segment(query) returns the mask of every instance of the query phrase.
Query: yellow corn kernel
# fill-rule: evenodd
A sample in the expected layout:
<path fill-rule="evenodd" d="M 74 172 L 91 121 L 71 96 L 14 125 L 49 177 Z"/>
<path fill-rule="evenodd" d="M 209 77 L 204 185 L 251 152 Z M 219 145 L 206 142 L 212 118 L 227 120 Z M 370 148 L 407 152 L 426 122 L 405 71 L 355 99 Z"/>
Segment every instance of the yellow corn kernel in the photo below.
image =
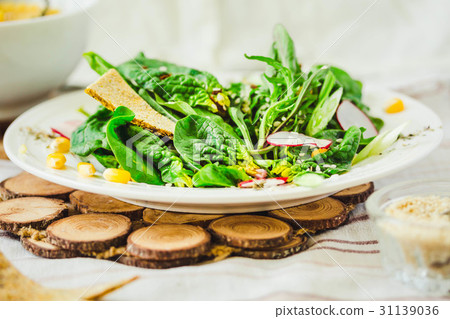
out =
<path fill-rule="evenodd" d="M 122 169 L 108 168 L 103 173 L 103 177 L 108 181 L 117 183 L 121 183 L 125 184 L 129 182 L 131 178 L 131 174 L 127 171 Z"/>
<path fill-rule="evenodd" d="M 64 155 L 61 153 L 52 153 L 47 156 L 47 158 L 46 163 L 48 167 L 56 169 L 63 169 L 65 166 L 66 159 Z"/>
<path fill-rule="evenodd" d="M 315 156 L 319 154 L 325 153 L 328 150 L 324 148 L 319 148 L 321 149 L 315 149 L 311 154 L 312 159 Z"/>
<path fill-rule="evenodd" d="M 70 140 L 64 137 L 58 137 L 54 139 L 50 146 L 55 152 L 64 153 L 68 153 L 70 149 Z"/>
<path fill-rule="evenodd" d="M 390 101 L 388 106 L 385 108 L 385 112 L 388 113 L 397 113 L 402 112 L 405 108 L 404 109 L 404 104 L 402 100 L 398 98 L 395 98 Z"/>
<path fill-rule="evenodd" d="M 227 107 L 231 106 L 230 105 L 230 101 L 227 95 L 226 95 L 222 93 L 218 93 L 217 96 L 217 102 L 221 105 Z"/>
<path fill-rule="evenodd" d="M 77 164 L 77 169 L 79 174 L 84 177 L 91 177 L 95 174 L 96 170 L 93 164 L 84 162 L 81 162 Z"/>

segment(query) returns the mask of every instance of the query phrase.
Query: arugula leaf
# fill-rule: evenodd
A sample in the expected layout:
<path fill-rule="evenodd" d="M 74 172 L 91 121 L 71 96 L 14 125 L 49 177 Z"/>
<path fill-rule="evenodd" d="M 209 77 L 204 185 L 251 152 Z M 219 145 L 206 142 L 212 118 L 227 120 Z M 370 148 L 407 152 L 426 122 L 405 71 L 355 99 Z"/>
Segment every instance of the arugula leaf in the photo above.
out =
<path fill-rule="evenodd" d="M 293 75 L 295 75 L 301 72 L 300 66 L 298 62 L 296 57 L 295 46 L 293 41 L 289 34 L 283 25 L 277 24 L 274 29 L 273 34 L 274 38 L 274 42 L 272 47 L 274 51 L 274 54 L 277 60 L 281 62 L 282 65 L 290 70 Z"/>
<path fill-rule="evenodd" d="M 122 168 L 130 172 L 132 179 L 137 182 L 158 185 L 164 185 L 157 171 L 152 165 L 148 165 L 146 161 L 131 148 L 126 145 L 120 138 L 117 131 L 120 127 L 129 123 L 134 119 L 134 113 L 126 107 L 120 106 L 114 112 L 106 127 L 106 134 L 108 142 L 117 160 Z"/>
<path fill-rule="evenodd" d="M 196 173 L 193 177 L 193 182 L 196 187 L 209 187 L 213 186 L 218 187 L 228 187 L 235 186 L 241 181 L 250 179 L 250 177 L 245 173 L 244 169 L 240 167 L 224 166 L 211 164 L 207 164 Z"/>

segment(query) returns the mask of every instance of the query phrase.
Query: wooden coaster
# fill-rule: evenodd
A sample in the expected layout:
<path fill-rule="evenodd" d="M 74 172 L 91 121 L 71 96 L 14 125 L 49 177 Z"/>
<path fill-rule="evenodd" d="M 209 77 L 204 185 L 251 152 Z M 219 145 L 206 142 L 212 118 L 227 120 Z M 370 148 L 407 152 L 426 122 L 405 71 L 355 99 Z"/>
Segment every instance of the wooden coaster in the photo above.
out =
<path fill-rule="evenodd" d="M 21 240 L 22 246 L 28 251 L 32 253 L 37 256 L 47 258 L 53 259 L 72 258 L 80 256 L 78 252 L 73 250 L 66 250 L 51 244 L 44 241 L 39 241 L 29 238 L 22 237 Z"/>
<path fill-rule="evenodd" d="M 67 207 L 62 200 L 39 197 L 23 197 L 0 202 L 0 229 L 13 232 L 18 231 L 20 228 L 30 226 L 35 229 L 44 229 L 52 222 L 63 217 L 67 214 Z"/>
<path fill-rule="evenodd" d="M 25 172 L 24 172 L 16 176 L 8 179 L 0 183 L 0 194 L 4 200 L 22 197 L 49 197 L 59 199 L 67 200 L 70 193 L 74 191 L 74 189 L 52 183 Z"/>
<path fill-rule="evenodd" d="M 283 220 L 291 224 L 295 228 L 303 228 L 314 231 L 322 230 L 336 227 L 345 221 L 348 215 L 348 212 L 345 205 L 341 202 L 339 200 L 328 197 L 317 201 L 294 207 L 270 211 L 268 215 Z"/>
<path fill-rule="evenodd" d="M 144 207 L 139 206 L 123 202 L 112 197 L 104 195 L 97 194 L 81 191 L 76 191 L 70 194 L 70 202 L 76 209 L 82 213 L 105 213 L 120 214 L 126 216 L 132 220 L 138 220 L 142 218 Z"/>
<path fill-rule="evenodd" d="M 271 248 L 249 250 L 251 249 L 243 249 L 236 253 L 236 255 L 256 259 L 279 259 L 288 257 L 306 249 L 307 245 L 308 238 L 305 236 L 299 236 L 295 237 L 283 245 Z"/>
<path fill-rule="evenodd" d="M 51 224 L 47 229 L 48 242 L 64 249 L 86 251 L 103 251 L 108 249 L 112 246 L 119 246 L 123 244 L 127 235 L 130 231 L 131 225 L 130 219 L 124 216 L 115 214 L 82 214 L 68 217 L 57 221 Z"/>
<path fill-rule="evenodd" d="M 164 212 L 164 211 L 147 208 L 144 211 L 143 216 L 144 222 L 149 225 L 158 224 L 189 224 L 198 226 L 203 227 L 207 227 L 211 221 L 219 218 L 224 217 L 224 215 L 212 214 L 200 214 L 186 213 Z"/>
<path fill-rule="evenodd" d="M 130 234 L 127 241 L 127 250 L 132 256 L 154 260 L 170 260 L 192 258 L 196 258 L 208 250 L 210 243 L 210 234 L 203 229 L 197 226 L 183 224 L 179 225 L 173 224 L 160 224 L 139 229 Z"/>
<path fill-rule="evenodd" d="M 374 185 L 371 181 L 370 183 L 364 184 L 349 188 L 343 190 L 339 192 L 332 195 L 332 197 L 337 199 L 341 201 L 346 204 L 358 204 L 366 201 L 370 195 L 374 192 Z"/>
<path fill-rule="evenodd" d="M 198 258 L 186 258 L 171 260 L 156 260 L 144 259 L 136 257 L 130 256 L 121 256 L 118 261 L 118 262 L 129 266 L 133 266 L 142 268 L 155 269 L 165 269 L 170 268 L 190 265 L 194 264 L 198 262 Z"/>
<path fill-rule="evenodd" d="M 286 243 L 289 239 L 292 233 L 292 229 L 290 225 L 280 220 L 265 216 L 251 215 L 233 215 L 216 220 L 211 223 L 208 228 L 216 239 L 221 242 L 231 246 L 243 248 L 264 248 L 280 246 Z"/>

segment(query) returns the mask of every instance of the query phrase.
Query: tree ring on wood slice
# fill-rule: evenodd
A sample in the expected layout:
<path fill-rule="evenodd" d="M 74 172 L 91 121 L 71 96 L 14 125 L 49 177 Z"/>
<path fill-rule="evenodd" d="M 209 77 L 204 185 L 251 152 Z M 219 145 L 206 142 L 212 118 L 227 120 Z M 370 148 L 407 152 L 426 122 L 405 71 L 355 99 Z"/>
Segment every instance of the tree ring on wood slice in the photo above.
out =
<path fill-rule="evenodd" d="M 7 200 L 7 199 L 23 197 L 47 197 L 67 200 L 70 193 L 74 191 L 74 189 L 53 183 L 37 177 L 28 173 L 24 172 L 14 177 L 8 178 L 0 184 L 0 193 L 3 199 Z"/>
<path fill-rule="evenodd" d="M 237 252 L 236 251 L 236 255 L 255 259 L 278 259 L 285 258 L 300 252 L 307 248 L 307 244 L 308 238 L 305 236 L 296 236 L 289 241 L 283 245 L 271 248 L 263 249 L 243 249 Z"/>
<path fill-rule="evenodd" d="M 127 250 L 130 255 L 146 259 L 157 260 L 167 260 L 196 258 L 207 251 L 209 247 L 211 237 L 209 233 L 200 227 L 186 224 L 160 224 L 139 229 L 130 234 L 127 241 Z"/>
<path fill-rule="evenodd" d="M 82 191 L 76 191 L 70 194 L 70 202 L 76 209 L 82 213 L 103 213 L 120 214 L 126 216 L 132 220 L 137 220 L 142 218 L 144 207 L 139 206 L 123 202 L 112 197 L 105 195 L 96 194 Z"/>
<path fill-rule="evenodd" d="M 0 229 L 13 232 L 20 230 L 20 228 L 30 226 L 33 228 L 40 230 L 46 227 L 54 221 L 63 217 L 67 214 L 67 207 L 63 200 L 40 197 L 23 197 L 0 202 Z"/>
<path fill-rule="evenodd" d="M 216 220 L 211 223 L 208 228 L 217 240 L 228 245 L 241 248 L 254 248 L 259 249 L 279 246 L 284 244 L 290 239 L 292 232 L 292 227 L 288 224 L 280 220 L 266 216 L 252 215 L 232 215 Z"/>
<path fill-rule="evenodd" d="M 67 250 L 51 244 L 47 242 L 35 240 L 31 238 L 22 237 L 21 240 L 22 246 L 28 251 L 32 253 L 37 256 L 47 258 L 54 259 L 71 258 L 78 257 L 81 255 L 77 251 L 73 250 Z"/>
<path fill-rule="evenodd" d="M 304 228 L 308 230 L 315 231 L 337 227 L 345 221 L 348 215 L 347 207 L 341 202 L 339 200 L 328 197 L 320 200 L 294 207 L 270 211 L 268 215 L 285 221 L 297 228 Z"/>
<path fill-rule="evenodd" d="M 155 269 L 164 269 L 192 265 L 197 263 L 199 259 L 197 258 L 183 258 L 172 260 L 156 260 L 144 259 L 136 257 L 123 255 L 119 258 L 118 262 L 129 266 L 133 266 L 142 268 Z"/>
<path fill-rule="evenodd" d="M 131 222 L 129 218 L 125 216 L 116 214 L 81 214 L 68 217 L 57 221 L 51 224 L 47 229 L 48 242 L 64 249 L 87 251 L 103 251 L 108 249 L 112 246 L 119 246 L 123 244 L 131 227 Z"/>
<path fill-rule="evenodd" d="M 198 226 L 203 227 L 207 227 L 211 221 L 224 217 L 224 215 L 216 214 L 205 214 L 183 213 L 167 212 L 159 210 L 154 209 L 146 208 L 143 214 L 143 219 L 145 223 L 150 225 L 157 224 L 189 224 Z"/>
<path fill-rule="evenodd" d="M 354 204 L 358 204 L 366 201 L 370 195 L 374 192 L 374 186 L 373 182 L 368 183 L 349 188 L 343 190 L 339 192 L 332 195 L 332 197 L 337 199 L 348 205 Z"/>

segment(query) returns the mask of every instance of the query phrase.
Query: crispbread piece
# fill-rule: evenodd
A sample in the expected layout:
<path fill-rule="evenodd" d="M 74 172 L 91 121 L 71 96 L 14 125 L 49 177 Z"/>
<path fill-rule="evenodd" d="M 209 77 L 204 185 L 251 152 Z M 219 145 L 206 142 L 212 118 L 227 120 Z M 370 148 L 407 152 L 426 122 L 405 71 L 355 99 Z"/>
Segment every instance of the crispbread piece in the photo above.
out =
<path fill-rule="evenodd" d="M 132 123 L 160 134 L 160 135 L 173 136 L 175 127 L 175 123 L 173 122 L 156 111 L 132 89 L 115 69 L 110 69 L 95 82 L 90 85 L 86 88 L 85 92 L 94 98 L 107 108 L 113 111 L 120 106 L 125 106 L 135 113 L 136 116 Z"/>

